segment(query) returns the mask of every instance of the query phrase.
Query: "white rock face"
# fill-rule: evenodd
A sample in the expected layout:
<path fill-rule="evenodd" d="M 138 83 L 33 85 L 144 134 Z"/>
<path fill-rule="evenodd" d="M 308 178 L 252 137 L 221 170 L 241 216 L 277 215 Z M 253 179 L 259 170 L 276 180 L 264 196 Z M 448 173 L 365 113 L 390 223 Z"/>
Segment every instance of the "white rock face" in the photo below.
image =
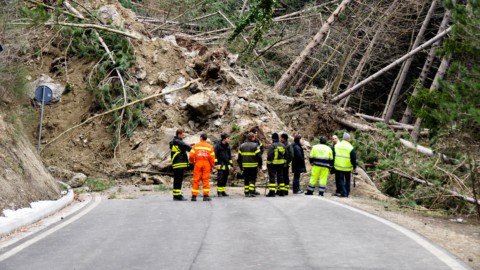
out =
<path fill-rule="evenodd" d="M 186 99 L 186 102 L 191 109 L 196 112 L 203 116 L 207 116 L 215 112 L 218 106 L 218 101 L 217 94 L 213 91 L 208 90 L 210 91 L 203 92 L 193 95 Z"/>
<path fill-rule="evenodd" d="M 46 86 L 52 90 L 53 95 L 51 103 L 52 102 L 56 102 L 60 101 L 61 97 L 65 90 L 65 87 L 60 84 L 55 82 L 50 76 L 43 74 L 39 77 L 39 78 L 30 84 L 29 91 L 29 96 L 31 99 L 35 99 L 35 93 L 37 88 L 42 86 Z M 41 104 L 41 102 L 37 101 L 37 104 Z"/>

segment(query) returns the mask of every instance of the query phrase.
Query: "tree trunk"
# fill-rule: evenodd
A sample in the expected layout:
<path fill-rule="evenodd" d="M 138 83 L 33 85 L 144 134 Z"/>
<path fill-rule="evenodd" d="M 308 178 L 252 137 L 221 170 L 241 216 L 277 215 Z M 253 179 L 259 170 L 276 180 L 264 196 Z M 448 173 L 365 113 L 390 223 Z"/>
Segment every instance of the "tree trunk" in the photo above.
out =
<path fill-rule="evenodd" d="M 394 67 L 402 63 L 415 54 L 419 52 L 425 48 L 433 44 L 437 40 L 442 38 L 450 32 L 452 28 L 450 27 L 439 34 L 426 42 L 420 46 L 413 50 L 403 56 L 379 71 L 365 79 L 351 88 L 340 94 L 331 99 L 331 103 L 337 103 L 341 100 L 350 95 L 371 81 L 377 78 Z"/>
<path fill-rule="evenodd" d="M 407 148 L 416 150 L 418 152 L 428 156 L 432 156 L 434 155 L 433 150 L 430 149 L 426 147 L 419 145 L 413 143 L 403 139 L 400 139 L 400 142 Z"/>
<path fill-rule="evenodd" d="M 437 90 L 439 86 L 439 82 L 444 76 L 449 66 L 451 57 L 449 56 L 448 56 L 443 58 L 439 68 L 432 84 L 430 88 L 430 92 Z M 421 122 L 421 118 L 417 118 L 416 123 L 415 121 L 414 129 L 412 132 L 411 136 L 413 141 L 417 143 L 420 131 Z"/>
<path fill-rule="evenodd" d="M 443 188 L 444 187 L 438 187 L 432 183 L 428 181 L 411 176 L 399 170 L 394 169 L 389 171 L 391 174 L 395 174 L 407 179 L 423 184 L 430 187 L 435 187 L 444 192 L 448 193 L 453 196 L 463 200 L 470 203 L 477 205 L 480 205 L 480 202 L 476 199 L 460 194 L 457 192 Z"/>
<path fill-rule="evenodd" d="M 391 4 L 386 12 L 384 17 L 380 19 L 380 24 L 378 27 L 374 36 L 369 44 L 367 49 L 363 55 L 347 87 L 349 89 L 358 82 L 359 79 L 365 65 L 370 58 L 371 54 L 380 34 L 383 30 L 386 23 L 389 19 L 393 10 L 397 7 L 398 0 L 396 0 Z M 348 103 L 349 99 L 348 97 L 344 102 L 339 105 L 346 107 Z"/>
<path fill-rule="evenodd" d="M 400 92 L 404 84 L 408 72 L 412 62 L 413 62 L 413 57 L 407 60 L 404 65 L 402 71 L 401 69 L 401 74 L 391 97 L 390 103 L 386 105 L 387 108 L 385 118 L 385 123 L 389 124 L 388 123 L 392 117 Z M 417 48 L 420 44 L 428 25 L 435 10 L 438 0 L 433 0 L 428 12 L 417 35 L 413 45 L 412 44 L 412 49 Z"/>
<path fill-rule="evenodd" d="M 417 92 L 419 88 L 424 87 L 427 79 L 427 76 L 429 72 L 435 57 L 435 53 L 440 45 L 442 40 L 440 39 L 433 44 L 429 52 L 428 56 L 420 74 L 419 79 L 418 85 L 413 88 L 412 96 L 416 96 Z M 444 31 L 447 27 L 449 22 L 452 15 L 450 10 L 447 10 L 444 15 L 443 19 L 439 28 L 438 33 Z M 411 123 L 412 119 L 412 111 L 408 105 L 402 118 L 401 122 L 406 124 Z"/>
<path fill-rule="evenodd" d="M 335 21 L 338 16 L 346 7 L 352 0 L 343 0 L 337 8 L 322 26 L 318 33 L 314 36 L 313 40 L 309 43 L 301 53 L 294 61 L 289 68 L 285 72 L 280 79 L 274 86 L 273 91 L 278 93 L 282 93 L 288 86 L 289 82 L 291 82 L 292 78 L 298 71 L 305 61 L 312 53 L 314 48 L 320 43 Z"/>

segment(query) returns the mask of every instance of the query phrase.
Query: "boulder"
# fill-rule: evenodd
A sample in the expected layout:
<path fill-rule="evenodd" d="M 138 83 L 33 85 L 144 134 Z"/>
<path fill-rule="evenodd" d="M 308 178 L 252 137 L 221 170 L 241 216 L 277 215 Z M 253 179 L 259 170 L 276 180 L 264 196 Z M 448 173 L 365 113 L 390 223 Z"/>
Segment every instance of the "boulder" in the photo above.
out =
<path fill-rule="evenodd" d="M 76 173 L 73 177 L 66 182 L 70 187 L 74 188 L 81 187 L 85 182 L 87 178 L 87 177 L 85 174 L 81 173 Z"/>
<path fill-rule="evenodd" d="M 43 74 L 39 77 L 39 78 L 31 83 L 29 89 L 29 96 L 33 101 L 35 98 L 35 93 L 37 88 L 43 85 L 49 87 L 52 91 L 53 95 L 51 103 L 52 102 L 56 102 L 60 101 L 61 97 L 65 90 L 65 87 L 60 84 L 55 82 L 50 76 Z M 42 102 L 36 101 L 36 103 L 40 105 L 41 103 Z"/>
<path fill-rule="evenodd" d="M 194 95 L 193 95 L 186 99 L 186 102 L 191 109 L 202 116 L 207 116 L 215 112 L 218 106 L 218 102 L 217 95 L 214 91 L 209 91 L 198 93 Z"/>

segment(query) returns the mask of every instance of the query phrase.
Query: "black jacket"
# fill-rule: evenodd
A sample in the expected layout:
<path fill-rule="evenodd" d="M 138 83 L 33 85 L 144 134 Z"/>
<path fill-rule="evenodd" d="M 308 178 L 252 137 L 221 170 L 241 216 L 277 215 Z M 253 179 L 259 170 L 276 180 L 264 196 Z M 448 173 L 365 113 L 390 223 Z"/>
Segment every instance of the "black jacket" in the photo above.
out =
<path fill-rule="evenodd" d="M 224 144 L 220 141 L 215 145 L 214 149 L 215 153 L 215 164 L 219 170 L 229 170 L 232 166 L 233 164 L 231 156 L 231 150 L 229 144 Z"/>
<path fill-rule="evenodd" d="M 172 167 L 173 169 L 177 169 L 188 168 L 189 164 L 187 152 L 191 151 L 191 146 L 188 145 L 179 138 L 175 136 L 173 140 L 170 142 L 171 156 Z"/>
<path fill-rule="evenodd" d="M 260 148 L 256 143 L 248 140 L 246 142 L 242 144 L 239 148 L 238 155 L 238 163 L 241 169 L 246 168 L 251 168 L 262 167 L 262 158 Z"/>
<path fill-rule="evenodd" d="M 292 162 L 292 172 L 295 173 L 299 173 L 306 172 L 305 158 L 304 153 L 302 146 L 298 143 L 294 143 L 293 145 L 294 155 Z"/>

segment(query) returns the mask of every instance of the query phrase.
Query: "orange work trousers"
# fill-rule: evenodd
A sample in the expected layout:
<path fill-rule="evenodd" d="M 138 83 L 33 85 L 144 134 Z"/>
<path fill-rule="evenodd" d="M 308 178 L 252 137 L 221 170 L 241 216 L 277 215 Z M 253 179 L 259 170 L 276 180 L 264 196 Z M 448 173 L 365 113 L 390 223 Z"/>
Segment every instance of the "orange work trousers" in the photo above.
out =
<path fill-rule="evenodd" d="M 211 170 L 211 166 L 209 162 L 210 161 L 205 160 L 205 161 L 200 160 L 195 163 L 194 168 L 193 175 L 192 192 L 192 196 L 197 196 L 199 191 L 200 178 L 202 180 L 203 188 L 203 195 L 208 197 L 210 189 L 209 181 Z"/>

